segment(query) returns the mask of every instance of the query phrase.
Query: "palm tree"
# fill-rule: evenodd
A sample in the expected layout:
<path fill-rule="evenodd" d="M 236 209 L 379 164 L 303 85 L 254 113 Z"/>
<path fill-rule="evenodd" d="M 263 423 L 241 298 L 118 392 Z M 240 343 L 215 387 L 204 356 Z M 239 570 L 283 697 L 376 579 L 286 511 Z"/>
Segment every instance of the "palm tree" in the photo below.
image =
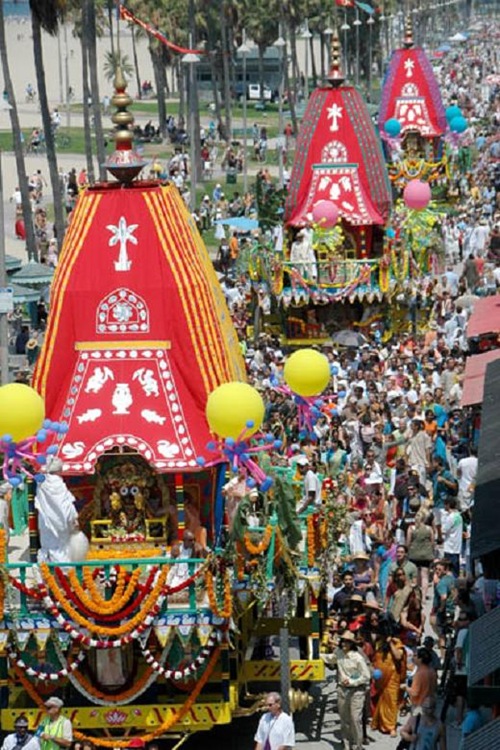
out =
<path fill-rule="evenodd" d="M 3 2 L 0 2 L 0 53 L 4 84 L 10 106 L 10 116 L 14 142 L 14 148 L 20 191 L 21 189 L 23 219 L 25 224 L 28 259 L 38 260 L 29 192 L 23 149 L 22 136 L 17 109 L 16 100 L 11 77 L 6 45 L 6 40 L 3 7 Z"/>
<path fill-rule="evenodd" d="M 99 167 L 99 174 L 101 181 L 106 179 L 104 137 L 100 105 L 100 101 L 98 79 L 98 69 L 96 39 L 97 32 L 96 23 L 96 15 L 95 0 L 83 0 L 82 5 L 83 21 L 82 33 L 85 37 L 85 42 L 88 54 L 91 91 L 92 109 L 96 141 L 96 148 Z"/>
<path fill-rule="evenodd" d="M 105 77 L 109 81 L 113 81 L 119 68 L 127 80 L 131 78 L 134 71 L 133 65 L 129 61 L 128 55 L 122 53 L 116 50 L 113 52 L 112 50 L 105 53 L 104 70 Z"/>
<path fill-rule="evenodd" d="M 65 10 L 65 0 L 30 0 L 34 58 L 42 121 L 45 137 L 49 175 L 54 202 L 55 228 L 59 245 L 62 246 L 65 232 L 65 223 L 62 191 L 59 177 L 54 135 L 52 126 L 47 93 L 42 47 L 41 33 L 43 29 L 52 36 L 56 36 L 58 29 L 59 23 Z"/>

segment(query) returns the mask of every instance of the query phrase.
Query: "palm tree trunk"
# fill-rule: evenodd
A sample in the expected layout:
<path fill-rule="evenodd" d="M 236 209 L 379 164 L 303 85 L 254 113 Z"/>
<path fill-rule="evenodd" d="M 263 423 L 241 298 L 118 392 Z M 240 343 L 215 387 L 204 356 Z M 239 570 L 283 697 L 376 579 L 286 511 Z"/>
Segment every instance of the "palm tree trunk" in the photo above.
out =
<path fill-rule="evenodd" d="M 81 43 L 82 63 L 82 80 L 83 102 L 84 136 L 85 155 L 86 159 L 88 179 L 91 184 L 95 182 L 95 177 L 92 145 L 91 122 L 89 98 L 90 100 L 90 90 L 88 77 L 89 73 L 88 68 L 88 51 L 86 45 L 86 35 L 82 33 L 80 39 Z"/>
<path fill-rule="evenodd" d="M 261 102 L 263 105 L 265 100 L 264 97 L 264 55 L 266 46 L 260 45 L 258 47 L 258 68 L 259 76 L 260 98 Z"/>
<path fill-rule="evenodd" d="M 221 45 L 223 64 L 224 94 L 225 128 L 226 138 L 230 139 L 232 131 L 231 112 L 232 108 L 230 83 L 229 56 L 229 52 L 227 42 L 227 34 L 226 11 L 225 3 L 221 1 L 220 24 Z"/>
<path fill-rule="evenodd" d="M 313 88 L 317 88 L 317 68 L 315 54 L 315 48 L 313 34 L 309 40 L 311 64 L 311 73 L 313 81 Z"/>
<path fill-rule="evenodd" d="M 290 77 L 288 51 L 287 43 L 283 49 L 283 53 L 284 57 L 282 62 L 283 66 L 284 84 L 285 89 L 292 122 L 292 127 L 294 136 L 297 136 L 298 132 L 298 124 L 296 112 L 296 87 L 292 92 Z M 288 24 L 284 24 L 284 33 L 285 41 L 287 41 Z"/>
<path fill-rule="evenodd" d="M 177 86 L 179 95 L 179 110 L 178 123 L 182 122 L 184 127 L 186 120 L 186 87 L 185 66 L 176 58 L 175 62 L 177 82 Z"/>
<path fill-rule="evenodd" d="M 86 35 L 86 42 L 88 51 L 88 55 L 91 90 L 92 108 L 94 119 L 94 125 L 96 140 L 96 148 L 99 167 L 99 179 L 103 181 L 106 179 L 105 158 L 104 136 L 101 113 L 97 66 L 96 31 L 95 0 L 84 0 L 83 5 L 86 17 L 86 23 L 83 31 Z"/>
<path fill-rule="evenodd" d="M 161 49 L 158 44 L 150 41 L 149 46 L 149 50 L 152 62 L 155 82 L 155 86 L 157 93 L 157 101 L 160 130 L 163 138 L 166 134 L 166 116 L 165 93 L 166 73 Z"/>
<path fill-rule="evenodd" d="M 139 68 L 137 51 L 136 42 L 136 36 L 135 27 L 132 27 L 131 31 L 132 35 L 132 41 L 133 57 L 137 89 L 137 95 L 138 99 L 141 99 L 142 95 L 140 73 Z"/>
<path fill-rule="evenodd" d="M 32 213 L 28 185 L 20 126 L 15 95 L 11 78 L 6 45 L 5 30 L 3 8 L 3 2 L 0 2 L 0 56 L 5 89 L 7 93 L 10 106 L 10 116 L 14 142 L 14 150 L 20 190 L 22 197 L 22 211 L 26 234 L 26 244 L 28 259 L 38 260 Z"/>
<path fill-rule="evenodd" d="M 111 54 L 113 59 L 116 59 L 115 55 L 114 32 L 113 16 L 114 14 L 114 5 L 113 0 L 108 0 L 107 5 L 108 22 L 109 26 L 110 36 L 110 40 Z"/>
<path fill-rule="evenodd" d="M 298 90 L 298 86 L 300 79 L 300 73 L 298 64 L 297 47 L 296 34 L 296 30 L 293 22 L 290 22 L 289 26 L 290 34 L 290 43 L 292 63 L 293 89 L 294 98 L 294 102 L 298 101 L 297 100 Z"/>
<path fill-rule="evenodd" d="M 47 94 L 42 48 L 41 27 L 36 15 L 31 13 L 32 27 L 34 58 L 40 106 L 46 146 L 49 175 L 54 203 L 54 220 L 59 247 L 62 247 L 65 231 L 65 221 L 61 183 L 59 177 L 54 135 L 52 130 L 50 113 Z"/>

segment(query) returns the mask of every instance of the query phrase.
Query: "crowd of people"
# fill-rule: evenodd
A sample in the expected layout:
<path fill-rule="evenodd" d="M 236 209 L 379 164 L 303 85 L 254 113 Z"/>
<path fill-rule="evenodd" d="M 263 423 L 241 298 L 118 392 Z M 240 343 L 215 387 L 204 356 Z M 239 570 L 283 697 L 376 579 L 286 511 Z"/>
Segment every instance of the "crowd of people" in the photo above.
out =
<path fill-rule="evenodd" d="M 264 429 L 283 442 L 285 458 L 279 458 L 302 486 L 297 512 L 318 509 L 329 494 L 345 512 L 345 522 L 331 564 L 327 628 L 323 644 L 323 659 L 337 674 L 337 705 L 344 747 L 357 750 L 370 742 L 369 728 L 400 739 L 416 750 L 447 747 L 445 721 L 450 703 L 454 704 L 453 724 L 463 737 L 479 727 L 484 718 L 476 704 L 466 705 L 468 630 L 471 623 L 497 604 L 496 582 L 486 581 L 470 557 L 470 537 L 476 479 L 480 408 L 461 408 L 466 357 L 497 344 L 496 340 L 478 341 L 467 339 L 467 323 L 472 307 L 463 303 L 466 294 L 496 294 L 500 281 L 500 94 L 497 87 L 482 88 L 483 78 L 497 66 L 496 51 L 479 42 L 469 57 L 450 56 L 439 72 L 449 103 L 458 103 L 469 119 L 468 142 L 475 157 L 456 181 L 459 188 L 454 211 L 441 224 L 446 262 L 432 280 L 425 326 L 418 328 L 408 307 L 408 331 L 390 336 L 372 335 L 359 348 L 337 348 L 330 342 L 318 347 L 330 361 L 331 385 L 324 395 L 321 413 L 310 432 L 300 428 L 295 405 L 282 390 L 286 352 L 277 336 L 265 333 L 248 343 L 240 317 L 250 298 L 253 284 L 248 274 L 236 275 L 229 264 L 222 286 L 240 336 L 250 382 L 262 393 L 266 406 Z"/>

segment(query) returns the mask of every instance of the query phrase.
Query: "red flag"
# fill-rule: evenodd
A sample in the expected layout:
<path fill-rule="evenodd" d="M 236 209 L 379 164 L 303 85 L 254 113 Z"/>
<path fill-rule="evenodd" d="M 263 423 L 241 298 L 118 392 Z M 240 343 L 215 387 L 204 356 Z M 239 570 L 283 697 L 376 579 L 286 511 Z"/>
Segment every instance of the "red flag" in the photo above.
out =
<path fill-rule="evenodd" d="M 337 6 L 342 7 L 354 7 L 354 0 L 335 0 Z"/>

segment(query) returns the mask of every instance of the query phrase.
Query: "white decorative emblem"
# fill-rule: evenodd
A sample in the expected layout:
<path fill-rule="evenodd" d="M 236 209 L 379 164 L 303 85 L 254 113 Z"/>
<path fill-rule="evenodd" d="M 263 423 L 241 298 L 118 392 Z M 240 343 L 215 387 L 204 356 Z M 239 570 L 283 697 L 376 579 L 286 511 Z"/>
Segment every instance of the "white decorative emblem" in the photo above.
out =
<path fill-rule="evenodd" d="M 98 393 L 108 380 L 114 380 L 114 375 L 111 369 L 107 367 L 96 367 L 93 373 L 90 377 L 85 388 L 85 393 Z"/>
<path fill-rule="evenodd" d="M 109 246 L 112 247 L 118 244 L 120 245 L 118 260 L 114 262 L 116 272 L 117 271 L 125 272 L 130 270 L 132 263 L 127 254 L 127 241 L 137 246 L 138 240 L 133 234 L 139 224 L 127 225 L 126 219 L 122 216 L 119 220 L 117 225 L 107 225 L 107 228 L 113 235 L 109 241 Z"/>
<path fill-rule="evenodd" d="M 143 389 L 146 396 L 154 395 L 155 397 L 159 397 L 159 388 L 157 380 L 154 377 L 152 369 L 140 368 L 133 373 L 132 380 L 138 380 Z"/>
<path fill-rule="evenodd" d="M 112 312 L 112 315 L 115 320 L 120 323 L 128 323 L 131 318 L 133 314 L 133 310 L 129 304 L 125 302 L 120 303 L 116 304 Z"/>
<path fill-rule="evenodd" d="M 79 424 L 87 422 L 93 422 L 97 420 L 102 414 L 102 410 L 98 408 L 92 408 L 94 409 L 89 409 L 81 415 L 76 417 Z"/>
<path fill-rule="evenodd" d="M 72 459 L 76 458 L 84 453 L 85 447 L 84 442 L 78 441 L 72 444 L 68 443 L 62 447 L 62 453 L 66 459 Z"/>
<path fill-rule="evenodd" d="M 413 69 L 415 65 L 414 61 L 410 59 L 407 59 L 404 64 L 404 67 L 406 71 L 406 77 L 410 79 L 413 75 Z"/>
<path fill-rule="evenodd" d="M 128 383 L 117 383 L 112 398 L 112 404 L 114 408 L 113 414 L 123 415 L 124 414 L 129 414 L 129 408 L 133 403 L 132 395 Z"/>
<path fill-rule="evenodd" d="M 160 415 L 154 410 L 145 409 L 141 411 L 141 415 L 147 422 L 162 425 L 166 422 L 166 417 Z"/>
<path fill-rule="evenodd" d="M 336 103 L 327 109 L 327 119 L 332 120 L 330 127 L 330 131 L 335 132 L 339 130 L 339 119 L 342 119 L 343 108 Z"/>
<path fill-rule="evenodd" d="M 344 163 L 348 161 L 348 154 L 346 146 L 341 142 L 337 140 L 332 140 L 324 145 L 321 152 L 321 163 Z"/>
<path fill-rule="evenodd" d="M 157 442 L 157 450 L 163 457 L 168 458 L 173 458 L 179 454 L 180 450 L 179 446 L 172 443 L 166 440 L 162 440 Z"/>

